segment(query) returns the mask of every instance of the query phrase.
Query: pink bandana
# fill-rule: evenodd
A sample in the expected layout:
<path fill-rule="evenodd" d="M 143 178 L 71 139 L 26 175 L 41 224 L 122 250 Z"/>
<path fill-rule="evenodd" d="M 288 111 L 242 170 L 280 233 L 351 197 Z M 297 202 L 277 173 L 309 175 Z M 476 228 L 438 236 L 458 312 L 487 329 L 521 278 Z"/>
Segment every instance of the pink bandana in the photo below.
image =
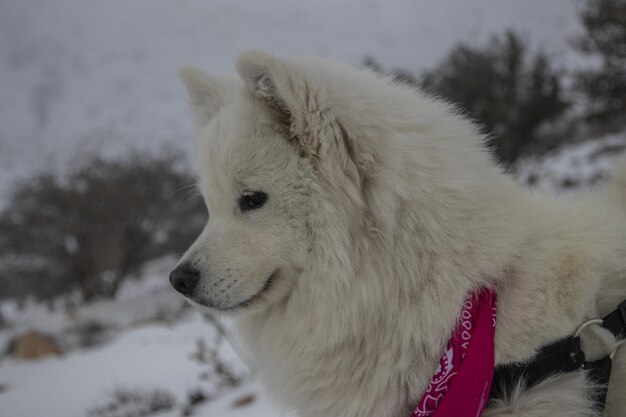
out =
<path fill-rule="evenodd" d="M 447 345 L 446 350 L 432 379 L 430 384 L 411 417 L 479 417 L 484 410 L 488 399 L 494 371 L 494 338 L 496 319 L 496 294 L 494 290 L 486 288 L 477 294 L 468 297 L 462 309 L 461 320 Z"/>

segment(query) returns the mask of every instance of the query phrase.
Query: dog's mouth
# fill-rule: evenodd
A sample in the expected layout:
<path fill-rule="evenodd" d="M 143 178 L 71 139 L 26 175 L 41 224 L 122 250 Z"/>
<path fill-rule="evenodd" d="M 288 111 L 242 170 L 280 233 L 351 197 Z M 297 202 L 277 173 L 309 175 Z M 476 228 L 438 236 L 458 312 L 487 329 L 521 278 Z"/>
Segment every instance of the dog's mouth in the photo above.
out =
<path fill-rule="evenodd" d="M 247 308 L 259 301 L 265 293 L 266 293 L 270 290 L 280 274 L 278 269 L 271 274 L 265 282 L 262 288 L 256 293 L 249 298 L 243 301 L 229 306 L 217 305 L 210 303 L 207 306 L 215 309 L 221 311 L 231 311 L 243 309 Z"/>

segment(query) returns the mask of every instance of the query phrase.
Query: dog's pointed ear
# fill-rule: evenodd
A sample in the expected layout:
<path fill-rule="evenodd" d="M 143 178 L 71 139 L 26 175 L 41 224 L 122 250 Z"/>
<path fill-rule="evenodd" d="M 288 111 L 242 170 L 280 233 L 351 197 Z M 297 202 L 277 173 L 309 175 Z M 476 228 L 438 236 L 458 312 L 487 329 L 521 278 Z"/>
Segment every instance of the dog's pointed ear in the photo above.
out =
<path fill-rule="evenodd" d="M 306 97 L 315 100 L 308 87 L 306 77 L 300 73 L 288 62 L 269 54 L 254 50 L 250 50 L 240 54 L 236 64 L 236 68 L 248 91 L 267 107 L 278 122 L 286 127 L 293 136 L 298 136 L 302 139 L 302 126 L 312 109 L 307 108 L 306 103 L 302 100 Z"/>
<path fill-rule="evenodd" d="M 339 116 L 332 107 L 327 93 L 332 89 L 320 74 L 314 75 L 301 62 L 280 59 L 269 54 L 253 50 L 242 53 L 237 60 L 236 67 L 248 91 L 269 109 L 279 123 L 283 124 L 292 139 L 297 140 L 303 153 L 321 161 L 328 168 L 334 164 L 357 183 L 365 172 L 359 172 L 359 168 L 364 167 L 371 157 L 366 150 L 361 148 L 350 136 L 349 131 L 341 124 Z"/>
<path fill-rule="evenodd" d="M 200 70 L 186 66 L 179 69 L 179 76 L 186 88 L 188 94 L 189 102 L 194 118 L 197 127 L 201 127 L 207 124 L 216 113 L 233 99 L 238 82 L 235 78 L 217 77 L 208 74 Z"/>
<path fill-rule="evenodd" d="M 279 59 L 269 54 L 254 50 L 250 50 L 242 53 L 237 60 L 236 65 L 237 70 L 241 78 L 249 91 L 257 97 L 275 106 L 283 108 L 286 104 L 282 96 L 285 92 L 285 88 L 281 88 L 281 94 L 278 90 L 277 83 L 282 84 L 286 81 L 287 76 L 284 66 Z"/>

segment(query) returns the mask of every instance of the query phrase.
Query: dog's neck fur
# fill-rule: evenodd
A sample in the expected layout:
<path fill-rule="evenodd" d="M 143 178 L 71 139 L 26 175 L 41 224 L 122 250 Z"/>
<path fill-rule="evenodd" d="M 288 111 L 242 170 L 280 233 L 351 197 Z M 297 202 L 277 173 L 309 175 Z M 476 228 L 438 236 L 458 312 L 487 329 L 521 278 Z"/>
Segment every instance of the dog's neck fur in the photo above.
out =
<path fill-rule="evenodd" d="M 515 185 L 490 162 L 471 126 L 458 119 L 450 121 L 448 131 L 440 132 L 419 125 L 424 135 L 441 136 L 440 146 L 448 148 L 443 152 L 420 149 L 417 162 L 413 150 L 405 160 L 399 155 L 378 161 L 381 171 L 359 184 L 365 204 L 355 200 L 354 193 L 337 191 L 338 178 L 330 176 L 326 187 L 311 192 L 318 205 L 314 211 L 325 215 L 310 219 L 311 232 L 318 245 L 311 248 L 310 268 L 305 269 L 289 299 L 264 311 L 239 317 L 246 343 L 271 393 L 280 393 L 282 402 L 304 411 L 305 416 L 407 415 L 430 380 L 457 320 L 466 295 L 482 286 L 496 285 L 499 297 L 496 351 L 497 363 L 529 359 L 540 346 L 572 333 L 584 318 L 595 314 L 595 299 L 602 277 L 589 271 L 603 270 L 596 265 L 606 259 L 618 259 L 610 250 L 622 231 L 610 230 L 600 216 L 588 216 L 586 203 L 565 206 L 550 197 L 535 195 Z M 404 138 L 399 132 L 382 129 L 363 134 L 370 137 L 390 137 L 409 147 L 415 137 Z M 345 236 L 336 231 L 337 218 L 345 224 Z M 441 154 L 451 159 L 430 164 L 429 158 L 441 158 Z M 468 131 L 476 138 L 449 137 Z M 585 234 L 585 248 L 579 246 L 579 234 Z M 326 220 L 331 218 L 335 229 L 330 233 Z M 333 204 L 334 199 L 348 200 L 347 204 Z M 607 273 L 620 266 L 606 264 Z M 341 380 L 336 376 L 350 374 L 350 380 Z M 397 166 L 385 172 L 385 163 Z M 552 208 L 551 216 L 546 216 L 546 205 Z M 417 194 L 406 192 L 419 187 Z M 436 170 L 449 165 L 454 169 Z M 340 367 L 350 372 L 335 372 Z M 409 120 L 421 120 L 415 114 Z"/>

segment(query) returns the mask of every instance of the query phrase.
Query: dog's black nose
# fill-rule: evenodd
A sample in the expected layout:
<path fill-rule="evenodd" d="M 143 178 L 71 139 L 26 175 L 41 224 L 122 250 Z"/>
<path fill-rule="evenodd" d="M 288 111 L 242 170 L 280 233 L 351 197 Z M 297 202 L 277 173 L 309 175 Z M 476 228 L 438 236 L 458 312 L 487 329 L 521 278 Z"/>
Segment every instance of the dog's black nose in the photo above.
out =
<path fill-rule="evenodd" d="M 198 270 L 193 267 L 190 263 L 185 262 L 179 265 L 170 273 L 169 280 L 174 289 L 185 296 L 190 296 L 197 284 L 200 274 Z"/>

